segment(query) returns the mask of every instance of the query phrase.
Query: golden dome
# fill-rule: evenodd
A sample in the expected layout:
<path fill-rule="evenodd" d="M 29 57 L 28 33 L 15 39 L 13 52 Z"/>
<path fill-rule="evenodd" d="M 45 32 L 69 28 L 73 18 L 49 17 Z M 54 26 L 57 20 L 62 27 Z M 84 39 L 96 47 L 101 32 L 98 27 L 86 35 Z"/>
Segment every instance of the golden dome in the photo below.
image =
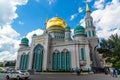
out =
<path fill-rule="evenodd" d="M 47 21 L 46 25 L 46 29 L 53 28 L 54 27 L 58 27 L 65 28 L 66 27 L 66 23 L 60 18 L 56 17 L 53 17 L 53 18 Z"/>

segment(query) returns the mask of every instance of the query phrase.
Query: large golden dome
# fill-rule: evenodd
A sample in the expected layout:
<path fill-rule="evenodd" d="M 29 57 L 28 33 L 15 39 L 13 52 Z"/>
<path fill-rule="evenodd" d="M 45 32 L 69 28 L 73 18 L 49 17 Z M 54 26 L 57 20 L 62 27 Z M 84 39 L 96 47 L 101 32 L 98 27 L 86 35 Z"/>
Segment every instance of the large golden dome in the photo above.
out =
<path fill-rule="evenodd" d="M 53 17 L 53 18 L 47 21 L 46 24 L 46 29 L 57 27 L 64 28 L 66 27 L 66 23 L 60 18 L 56 17 Z"/>

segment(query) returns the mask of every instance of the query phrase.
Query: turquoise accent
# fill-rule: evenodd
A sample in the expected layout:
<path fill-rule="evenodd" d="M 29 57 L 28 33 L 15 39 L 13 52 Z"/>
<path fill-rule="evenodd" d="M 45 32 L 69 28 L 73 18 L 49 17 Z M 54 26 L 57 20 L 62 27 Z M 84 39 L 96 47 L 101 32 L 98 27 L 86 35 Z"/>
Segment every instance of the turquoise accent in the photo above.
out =
<path fill-rule="evenodd" d="M 95 35 L 95 31 L 92 31 L 93 38 Z"/>
<path fill-rule="evenodd" d="M 70 70 L 70 53 L 68 51 L 66 54 L 66 70 Z"/>
<path fill-rule="evenodd" d="M 42 52 L 43 48 L 41 45 L 37 45 L 34 50 L 34 56 L 35 56 L 34 60 L 34 64 L 33 68 L 37 71 L 42 71 L 42 66 L 43 54 L 43 50 Z"/>
<path fill-rule="evenodd" d="M 81 59 L 84 60 L 85 60 L 84 50 L 85 49 L 81 48 Z"/>
<path fill-rule="evenodd" d="M 91 33 L 92 32 L 88 31 L 88 37 L 91 37 Z"/>
<path fill-rule="evenodd" d="M 29 59 L 28 61 L 29 57 L 30 56 L 26 55 L 26 64 L 25 69 L 28 69 L 28 65 L 29 61 Z"/>
<path fill-rule="evenodd" d="M 20 64 L 20 70 L 22 70 L 23 64 L 23 55 L 21 55 Z"/>
<path fill-rule="evenodd" d="M 65 70 L 65 56 L 63 51 L 61 54 L 61 69 L 64 70 Z"/>
<path fill-rule="evenodd" d="M 41 71 L 41 58 L 42 54 L 40 49 L 37 49 L 35 55 L 36 53 L 36 57 L 35 66 L 36 71 Z"/>
<path fill-rule="evenodd" d="M 28 38 L 24 37 L 26 38 L 22 38 L 21 43 L 21 44 L 26 45 L 28 45 L 29 41 Z"/>
<path fill-rule="evenodd" d="M 70 26 L 66 26 L 65 30 L 66 29 L 70 29 Z"/>
<path fill-rule="evenodd" d="M 57 67 L 59 71 L 60 69 L 60 53 L 57 53 Z"/>
<path fill-rule="evenodd" d="M 25 55 L 23 55 L 23 65 L 22 69 L 25 70 Z"/>
<path fill-rule="evenodd" d="M 25 54 L 21 55 L 20 65 L 20 69 L 23 70 L 27 70 L 28 68 L 28 55 L 23 55 Z"/>
<path fill-rule="evenodd" d="M 89 19 L 88 24 L 88 26 L 91 27 L 91 21 Z"/>
<path fill-rule="evenodd" d="M 53 62 L 52 60 L 53 64 L 52 62 L 52 68 L 53 70 L 57 70 L 57 54 L 55 53 L 53 53 Z"/>
<path fill-rule="evenodd" d="M 37 34 L 33 34 L 33 36 L 37 36 Z"/>
<path fill-rule="evenodd" d="M 85 34 L 85 28 L 82 26 L 78 25 L 74 30 L 74 35 L 81 34 Z"/>

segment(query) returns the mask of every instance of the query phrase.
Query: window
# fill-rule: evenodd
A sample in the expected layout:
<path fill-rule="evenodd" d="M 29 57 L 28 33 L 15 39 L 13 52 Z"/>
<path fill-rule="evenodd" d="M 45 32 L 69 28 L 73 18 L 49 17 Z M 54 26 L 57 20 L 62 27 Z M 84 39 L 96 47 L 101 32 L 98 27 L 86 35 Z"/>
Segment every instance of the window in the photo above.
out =
<path fill-rule="evenodd" d="M 84 60 L 85 60 L 84 49 L 85 48 L 81 48 L 81 59 Z"/>
<path fill-rule="evenodd" d="M 24 54 L 22 55 L 21 56 L 20 65 L 20 69 L 23 70 L 27 70 L 28 68 L 28 63 L 29 61 L 28 60 L 29 56 Z"/>

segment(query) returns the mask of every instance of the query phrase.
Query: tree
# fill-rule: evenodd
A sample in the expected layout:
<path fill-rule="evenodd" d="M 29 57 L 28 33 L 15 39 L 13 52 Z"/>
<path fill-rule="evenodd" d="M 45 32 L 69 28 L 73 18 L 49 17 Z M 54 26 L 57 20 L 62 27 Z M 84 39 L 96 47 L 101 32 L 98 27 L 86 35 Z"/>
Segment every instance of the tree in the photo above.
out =
<path fill-rule="evenodd" d="M 113 64 L 113 67 L 120 67 L 120 35 L 119 37 L 116 33 L 115 35 L 111 35 L 108 39 L 103 39 L 100 43 L 100 49 L 99 47 L 98 51 L 103 54 L 103 58 L 107 58 L 106 62 L 109 62 Z"/>

